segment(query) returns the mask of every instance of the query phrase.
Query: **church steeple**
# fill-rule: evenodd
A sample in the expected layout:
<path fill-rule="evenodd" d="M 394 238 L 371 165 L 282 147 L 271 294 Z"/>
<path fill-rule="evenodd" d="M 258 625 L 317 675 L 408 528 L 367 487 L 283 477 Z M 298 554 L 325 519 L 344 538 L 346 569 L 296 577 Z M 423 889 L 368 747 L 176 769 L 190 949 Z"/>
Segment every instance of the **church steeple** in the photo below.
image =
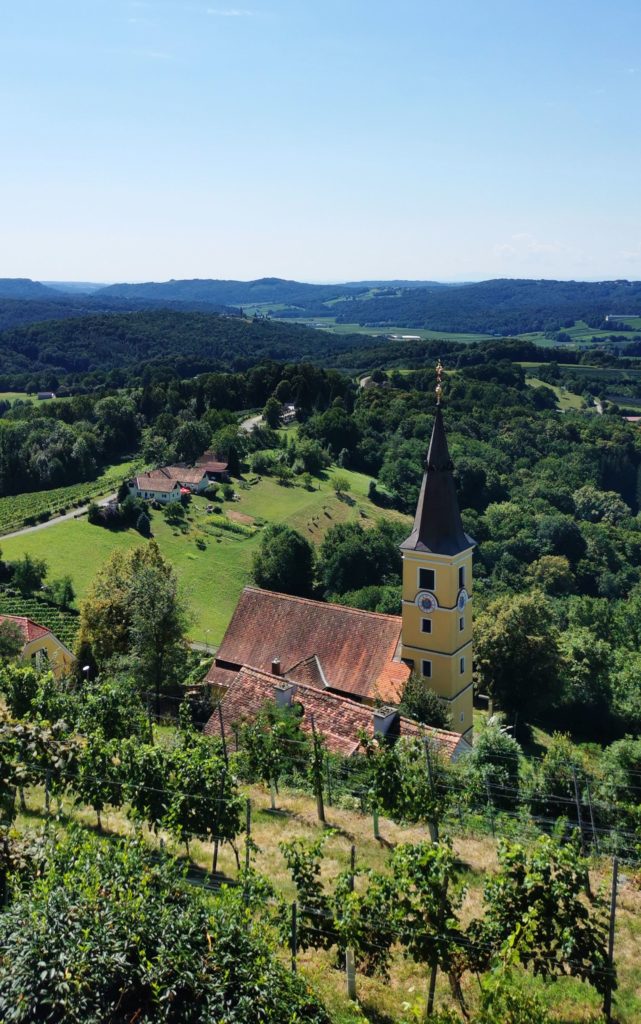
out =
<path fill-rule="evenodd" d="M 458 502 L 453 474 L 453 466 L 450 456 L 440 403 L 437 407 L 412 533 L 401 545 L 402 550 L 420 551 L 453 556 L 475 545 L 475 541 L 464 532 Z"/>
<path fill-rule="evenodd" d="M 472 722 L 472 620 L 471 608 L 472 552 L 475 542 L 463 529 L 440 400 L 443 368 L 437 365 L 437 408 L 412 532 L 401 545 L 403 558 L 402 627 L 402 657 L 449 708 L 453 728 L 471 738 Z"/>

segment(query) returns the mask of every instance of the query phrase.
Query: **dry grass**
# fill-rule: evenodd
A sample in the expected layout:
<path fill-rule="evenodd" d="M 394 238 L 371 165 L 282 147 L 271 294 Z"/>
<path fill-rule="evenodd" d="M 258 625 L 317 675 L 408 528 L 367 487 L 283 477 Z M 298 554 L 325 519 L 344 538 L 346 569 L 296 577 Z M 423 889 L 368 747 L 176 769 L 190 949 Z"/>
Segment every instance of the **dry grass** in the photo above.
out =
<path fill-rule="evenodd" d="M 299 967 L 325 1000 L 337 1024 L 355 1024 L 364 1020 L 377 1024 L 391 1024 L 407 1018 L 408 1007 L 423 1008 L 428 972 L 397 951 L 394 955 L 389 980 L 357 978 L 359 1003 L 356 1007 L 346 998 L 343 972 L 337 968 L 334 951 L 307 951 L 299 954 Z M 252 801 L 252 836 L 258 847 L 254 863 L 284 897 L 293 898 L 295 894 L 278 846 L 280 841 L 298 836 L 312 839 L 321 833 L 314 801 L 305 795 L 285 790 L 279 797 L 280 810 L 273 814 L 269 809 L 269 796 L 261 786 L 245 788 Z M 405 829 L 383 819 L 380 823 L 382 841 L 374 838 L 371 818 L 333 807 L 325 809 L 332 832 L 326 842 L 322 876 L 329 884 L 349 864 L 351 844 L 355 844 L 358 865 L 384 870 L 390 849 L 395 843 L 425 839 L 425 832 L 418 828 Z M 637 963 L 641 934 L 641 884 L 638 876 L 624 873 L 618 906 L 616 945 L 619 987 L 615 1002 L 618 1024 L 633 1024 L 641 1020 L 641 971 Z M 536 990 L 552 1012 L 554 1019 L 565 1024 L 579 1024 L 598 1019 L 600 999 L 590 987 L 569 978 L 547 984 L 524 974 L 523 985 Z M 482 885 L 486 873 L 497 869 L 495 842 L 489 837 L 457 837 L 453 844 L 461 864 L 461 880 L 466 890 L 461 917 L 465 923 L 482 910 Z M 105 833 L 119 836 L 131 833 L 133 827 L 122 810 L 102 814 Z M 41 820 L 45 799 L 41 789 L 28 790 L 29 815 L 19 817 L 18 825 L 32 825 Z M 71 818 L 94 830 L 96 826 L 95 813 L 64 799 L 62 824 Z M 191 861 L 207 871 L 211 870 L 213 845 L 195 841 L 190 846 Z M 595 864 L 591 873 L 593 889 L 608 889 L 610 876 L 607 861 Z M 224 846 L 219 857 L 219 870 L 232 880 L 237 872 L 233 850 Z M 443 1005 L 452 1005 L 447 979 L 439 976 L 436 996 Z M 463 987 L 472 1006 L 478 995 L 478 982 L 471 976 Z M 163 837 L 167 850 L 183 858 L 186 850 L 168 836 Z M 157 845 L 159 838 L 144 830 L 150 844 Z"/>

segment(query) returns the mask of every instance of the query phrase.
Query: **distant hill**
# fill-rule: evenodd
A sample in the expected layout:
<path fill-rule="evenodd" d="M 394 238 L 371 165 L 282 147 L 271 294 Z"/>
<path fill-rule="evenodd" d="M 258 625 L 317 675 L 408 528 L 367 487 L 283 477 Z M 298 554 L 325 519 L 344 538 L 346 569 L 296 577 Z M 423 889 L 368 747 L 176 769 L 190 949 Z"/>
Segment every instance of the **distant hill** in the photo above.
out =
<path fill-rule="evenodd" d="M 102 289 L 96 293 L 97 297 L 107 296 L 112 297 L 144 299 L 159 301 L 167 300 L 211 302 L 231 306 L 238 306 L 271 303 L 297 304 L 311 301 L 322 302 L 333 300 L 346 294 L 356 295 L 367 290 L 367 286 L 355 285 L 316 285 L 276 278 L 263 278 L 254 281 L 216 280 L 211 279 L 175 280 L 160 283 L 152 282 L 140 284 L 115 284 Z"/>
<path fill-rule="evenodd" d="M 0 298 L 17 299 L 45 299 L 56 295 L 55 291 L 41 283 L 27 278 L 0 278 Z"/>
<path fill-rule="evenodd" d="M 76 294 L 80 293 L 85 294 L 90 294 L 106 287 L 104 283 L 81 282 L 69 281 L 44 281 L 41 283 L 50 288 L 63 293 Z"/>
<path fill-rule="evenodd" d="M 573 325 L 576 320 L 583 320 L 593 327 L 601 326 L 607 314 L 641 312 L 641 282 L 616 281 L 590 282 L 514 279 L 497 279 L 483 282 L 444 287 L 439 285 L 425 288 L 405 288 L 394 294 L 371 297 L 364 301 L 358 298 L 327 309 L 325 315 L 335 316 L 338 323 L 357 323 L 363 326 L 395 326 L 432 329 L 437 331 L 456 332 L 494 333 L 508 335 L 545 330 L 557 330 Z M 301 316 L 300 308 L 281 311 L 280 316 Z M 319 317 L 319 310 L 315 307 L 309 315 Z"/>

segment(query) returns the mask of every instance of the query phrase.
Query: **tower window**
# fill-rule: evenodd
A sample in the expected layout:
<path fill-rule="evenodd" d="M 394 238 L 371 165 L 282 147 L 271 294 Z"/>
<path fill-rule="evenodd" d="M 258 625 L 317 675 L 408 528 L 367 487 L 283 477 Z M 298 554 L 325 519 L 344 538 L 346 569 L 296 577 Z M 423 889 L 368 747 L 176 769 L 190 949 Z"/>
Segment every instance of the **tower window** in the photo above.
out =
<path fill-rule="evenodd" d="M 429 660 L 422 660 L 422 674 L 424 678 L 431 678 L 432 674 L 432 662 Z"/>
<path fill-rule="evenodd" d="M 421 621 L 421 626 L 422 632 L 428 634 L 432 632 L 432 620 L 424 618 Z"/>
<path fill-rule="evenodd" d="M 459 631 L 463 631 L 465 627 L 465 618 L 460 616 L 459 621 Z"/>
<path fill-rule="evenodd" d="M 458 571 L 458 584 L 460 590 L 465 586 L 465 567 L 461 566 Z"/>
<path fill-rule="evenodd" d="M 435 573 L 433 569 L 419 568 L 419 589 L 426 589 L 432 591 L 435 589 Z"/>
<path fill-rule="evenodd" d="M 460 660 L 460 673 L 464 675 L 465 669 L 465 657 L 461 657 Z"/>
<path fill-rule="evenodd" d="M 464 712 L 461 712 L 460 715 L 460 722 L 463 723 L 465 718 Z"/>

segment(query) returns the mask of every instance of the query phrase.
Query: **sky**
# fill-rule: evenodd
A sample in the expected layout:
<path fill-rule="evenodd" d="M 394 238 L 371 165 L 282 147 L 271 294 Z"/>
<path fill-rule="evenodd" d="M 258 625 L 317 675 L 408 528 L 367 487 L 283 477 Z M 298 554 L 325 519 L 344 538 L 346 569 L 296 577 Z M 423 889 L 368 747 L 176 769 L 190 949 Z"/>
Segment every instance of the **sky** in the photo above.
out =
<path fill-rule="evenodd" d="M 0 0 L 0 276 L 109 282 L 201 277 L 251 279 L 268 275 L 313 281 L 410 278 L 452 281 L 499 277 L 641 279 L 641 2 L 635 0 L 306 0 L 85 0 Z"/>

